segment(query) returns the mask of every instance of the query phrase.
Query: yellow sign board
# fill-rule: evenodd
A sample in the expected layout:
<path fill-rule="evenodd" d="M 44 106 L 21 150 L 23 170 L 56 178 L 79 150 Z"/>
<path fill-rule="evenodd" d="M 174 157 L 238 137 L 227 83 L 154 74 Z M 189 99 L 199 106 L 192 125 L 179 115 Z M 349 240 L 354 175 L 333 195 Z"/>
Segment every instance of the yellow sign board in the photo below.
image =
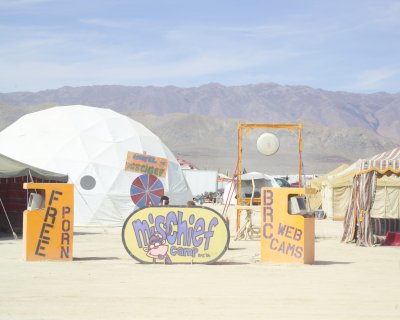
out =
<path fill-rule="evenodd" d="M 23 222 L 24 259 L 28 261 L 43 260 L 73 260 L 73 240 L 74 190 L 72 184 L 52 183 L 54 184 L 38 183 L 26 183 L 23 188 L 38 190 L 44 195 L 44 208 L 40 208 L 35 210 L 24 210 Z"/>
<path fill-rule="evenodd" d="M 262 188 L 261 193 L 262 208 L 261 213 L 261 262 L 296 262 L 308 264 L 314 263 L 314 247 L 315 243 L 314 238 L 315 230 L 314 232 L 315 221 L 313 217 L 306 217 L 300 214 L 289 214 L 288 206 L 290 197 L 305 194 L 305 188 Z"/>
<path fill-rule="evenodd" d="M 125 170 L 128 171 L 140 173 L 145 173 L 150 175 L 154 175 L 160 177 L 165 177 L 167 172 L 168 164 L 168 159 L 164 158 L 156 157 L 150 155 L 137 153 L 133 152 L 128 152 L 125 166 Z"/>
<path fill-rule="evenodd" d="M 197 206 L 193 207 L 178 207 L 169 206 L 165 207 L 148 207 L 135 211 L 126 219 L 122 231 L 122 239 L 126 250 L 133 258 L 142 263 L 176 264 L 174 263 L 190 264 L 192 263 L 201 264 L 211 263 L 217 260 L 224 254 L 228 247 L 229 243 L 229 232 L 226 221 L 219 213 L 209 208 Z"/>

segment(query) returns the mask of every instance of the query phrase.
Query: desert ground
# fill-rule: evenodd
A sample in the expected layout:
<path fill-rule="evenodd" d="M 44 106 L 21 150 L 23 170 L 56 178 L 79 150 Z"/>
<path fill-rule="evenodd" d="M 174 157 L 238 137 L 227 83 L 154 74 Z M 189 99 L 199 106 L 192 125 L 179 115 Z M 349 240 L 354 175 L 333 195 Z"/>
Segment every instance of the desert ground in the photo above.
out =
<path fill-rule="evenodd" d="M 272 264 L 260 262 L 260 242 L 253 240 L 234 241 L 234 210 L 229 211 L 232 235 L 229 249 L 217 263 L 210 265 L 143 265 L 132 259 L 124 249 L 121 239 L 121 228 L 90 228 L 76 227 L 74 239 L 74 262 L 26 262 L 22 260 L 23 240 L 6 237 L 0 238 L 0 280 L 1 284 L 0 303 L 0 319 L 153 319 L 357 319 L 400 319 L 400 247 L 378 247 L 366 248 L 340 242 L 342 223 L 330 220 L 316 220 L 315 249 L 315 265 L 291 264 Z M 215 205 L 214 209 L 222 213 L 222 207 Z"/>

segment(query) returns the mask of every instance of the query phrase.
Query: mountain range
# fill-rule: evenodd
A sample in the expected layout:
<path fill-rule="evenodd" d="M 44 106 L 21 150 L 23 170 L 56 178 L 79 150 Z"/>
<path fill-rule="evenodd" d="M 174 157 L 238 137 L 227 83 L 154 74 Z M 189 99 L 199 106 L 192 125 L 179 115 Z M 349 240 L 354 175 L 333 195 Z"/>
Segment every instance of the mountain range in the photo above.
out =
<path fill-rule="evenodd" d="M 181 88 L 173 86 L 159 87 L 134 87 L 113 85 L 103 86 L 69 87 L 37 92 L 24 92 L 0 93 L 0 129 L 4 128 L 24 114 L 58 105 L 80 104 L 111 109 L 129 116 L 145 125 L 162 139 L 177 156 L 192 162 L 201 169 L 217 169 L 223 172 L 235 169 L 237 157 L 237 123 L 303 123 L 304 127 L 303 137 L 304 145 L 302 157 L 305 173 L 323 173 L 334 168 L 342 163 L 350 163 L 360 158 L 369 157 L 397 146 L 400 142 L 400 93 L 394 94 L 385 93 L 363 94 L 329 91 L 302 86 L 285 86 L 272 83 L 237 86 L 224 86 L 220 84 L 213 83 L 193 88 Z M 255 148 L 257 136 L 264 131 L 258 129 L 249 133 L 243 144 L 243 164 L 247 171 L 259 170 L 272 174 L 285 174 L 297 172 L 298 154 L 298 136 L 288 131 L 270 131 L 276 133 L 280 139 L 280 149 L 276 155 L 268 157 L 259 154 Z"/>

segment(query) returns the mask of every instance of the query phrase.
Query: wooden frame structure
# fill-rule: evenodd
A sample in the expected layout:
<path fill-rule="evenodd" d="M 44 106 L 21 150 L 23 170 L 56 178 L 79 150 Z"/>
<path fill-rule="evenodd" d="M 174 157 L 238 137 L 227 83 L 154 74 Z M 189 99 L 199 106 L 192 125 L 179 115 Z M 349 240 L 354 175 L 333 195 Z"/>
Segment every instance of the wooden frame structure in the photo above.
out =
<path fill-rule="evenodd" d="M 244 209 L 251 209 L 252 204 L 248 205 L 241 196 L 241 183 L 242 163 L 243 139 L 243 135 L 254 129 L 281 129 L 288 130 L 295 133 L 298 133 L 298 138 L 299 161 L 298 165 L 299 175 L 299 182 L 302 187 L 302 156 L 303 141 L 302 137 L 303 125 L 301 124 L 262 124 L 242 123 L 238 123 L 238 152 L 237 177 L 237 217 L 236 230 L 239 231 L 240 229 L 240 211 Z"/>

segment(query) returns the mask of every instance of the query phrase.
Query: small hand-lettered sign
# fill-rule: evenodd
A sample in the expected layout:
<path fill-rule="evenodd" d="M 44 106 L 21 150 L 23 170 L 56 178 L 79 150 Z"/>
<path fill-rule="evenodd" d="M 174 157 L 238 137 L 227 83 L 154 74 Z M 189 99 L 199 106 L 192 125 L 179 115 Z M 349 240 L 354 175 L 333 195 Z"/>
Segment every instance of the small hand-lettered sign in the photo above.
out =
<path fill-rule="evenodd" d="M 23 185 L 25 189 L 40 190 L 44 195 L 44 207 L 30 211 L 24 211 L 23 222 L 24 254 L 24 259 L 28 261 L 41 260 L 72 260 L 73 256 L 72 252 L 73 246 L 73 228 L 74 206 L 74 188 L 73 184 L 54 183 L 28 183 Z"/>
<path fill-rule="evenodd" d="M 168 159 L 164 158 L 156 157 L 151 155 L 143 154 L 132 152 L 128 152 L 125 166 L 125 170 L 138 173 L 142 173 L 150 175 L 154 175 L 160 177 L 166 177 L 166 173 L 168 168 Z"/>
<path fill-rule="evenodd" d="M 175 263 L 188 264 L 208 264 L 216 261 L 224 254 L 228 247 L 229 243 L 229 232 L 226 221 L 219 213 L 209 208 L 197 206 L 193 207 L 180 207 L 168 206 L 166 207 L 148 207 L 135 211 L 126 219 L 122 231 L 122 239 L 124 246 L 127 251 L 133 258 L 142 263 L 175 264 Z"/>

